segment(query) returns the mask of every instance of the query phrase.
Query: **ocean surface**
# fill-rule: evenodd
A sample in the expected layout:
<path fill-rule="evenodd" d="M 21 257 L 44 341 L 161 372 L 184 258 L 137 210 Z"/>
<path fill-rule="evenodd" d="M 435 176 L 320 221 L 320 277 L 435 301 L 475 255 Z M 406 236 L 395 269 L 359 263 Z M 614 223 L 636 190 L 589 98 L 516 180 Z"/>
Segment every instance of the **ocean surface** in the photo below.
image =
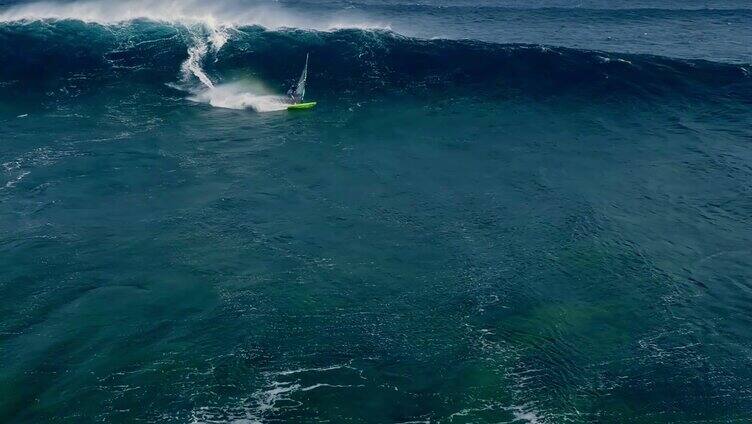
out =
<path fill-rule="evenodd" d="M 752 4 L 747 0 L 495 0 L 74 1 L 0 2 L 0 423 L 748 423 L 752 418 Z M 310 52 L 307 99 L 319 102 L 315 110 L 286 112 L 284 94 L 299 75 Z"/>

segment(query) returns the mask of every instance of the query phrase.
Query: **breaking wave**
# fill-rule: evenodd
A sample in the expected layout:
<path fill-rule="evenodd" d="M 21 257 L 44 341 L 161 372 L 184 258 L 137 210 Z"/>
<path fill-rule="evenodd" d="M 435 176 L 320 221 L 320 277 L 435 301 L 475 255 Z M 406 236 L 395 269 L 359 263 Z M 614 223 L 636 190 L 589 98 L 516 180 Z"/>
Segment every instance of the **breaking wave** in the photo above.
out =
<path fill-rule="evenodd" d="M 231 2 L 168 1 L 157 4 L 140 0 L 125 2 L 32 3 L 0 10 L 0 59 L 5 65 L 0 68 L 0 95 L 17 95 L 19 90 L 34 91 L 36 86 L 64 85 L 72 79 L 91 87 L 133 80 L 143 83 L 167 84 L 186 92 L 185 98 L 219 107 L 265 111 L 284 109 L 284 98 L 280 96 L 299 73 L 305 53 L 311 52 L 310 88 L 317 97 L 357 97 L 388 92 L 460 92 L 483 96 L 527 95 L 532 96 L 571 95 L 593 97 L 655 97 L 680 96 L 731 99 L 749 104 L 752 98 L 752 82 L 749 65 L 730 64 L 529 45 L 506 45 L 467 40 L 427 40 L 404 37 L 388 30 L 388 26 L 353 15 L 332 15 L 306 19 L 277 6 L 244 6 Z"/>
<path fill-rule="evenodd" d="M 363 29 L 386 28 L 383 24 L 372 22 L 351 12 L 331 14 L 314 19 L 269 3 L 259 4 L 229 0 L 220 0 L 211 2 L 192 0 L 170 0 L 158 2 L 144 0 L 110 1 L 97 0 L 65 3 L 45 2 L 35 2 L 13 6 L 0 11 L 0 22 L 36 21 L 41 20 L 75 20 L 88 23 L 109 24 L 121 23 L 141 19 L 159 22 L 191 25 L 200 24 L 210 28 L 226 27 L 259 26 L 269 29 L 296 28 L 321 31 L 345 28 L 359 28 Z"/>

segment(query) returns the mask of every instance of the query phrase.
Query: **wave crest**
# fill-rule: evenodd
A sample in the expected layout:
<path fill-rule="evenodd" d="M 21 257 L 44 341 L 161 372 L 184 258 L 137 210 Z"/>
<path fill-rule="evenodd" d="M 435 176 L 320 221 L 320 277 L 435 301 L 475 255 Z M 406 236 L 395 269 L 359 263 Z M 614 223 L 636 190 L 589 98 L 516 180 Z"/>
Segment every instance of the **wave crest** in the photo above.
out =
<path fill-rule="evenodd" d="M 298 29 L 269 30 L 258 26 L 227 26 L 207 18 L 201 23 L 181 24 L 136 20 L 118 24 L 87 24 L 77 20 L 0 23 L 0 96 L 14 96 L 14 86 L 28 94 L 38 84 L 48 90 L 50 84 L 76 84 L 77 90 L 103 83 L 112 84 L 134 79 L 140 83 L 170 84 L 189 92 L 194 100 L 229 108 L 250 107 L 259 110 L 275 110 L 280 107 L 272 96 L 285 91 L 297 79 L 307 51 L 311 58 L 309 90 L 312 96 L 322 100 L 327 96 L 356 99 L 369 98 L 385 93 L 445 93 L 449 95 L 506 97 L 518 95 L 544 97 L 566 94 L 588 98 L 662 98 L 676 96 L 733 99 L 748 105 L 752 100 L 752 79 L 749 66 L 700 61 L 691 61 L 644 55 L 622 54 L 529 45 L 502 45 L 469 40 L 423 40 L 401 36 L 389 31 L 349 29 L 333 31 L 306 31 Z M 263 81 L 266 90 L 249 89 L 234 82 L 248 80 Z M 113 21 L 122 18 L 113 12 Z"/>
<path fill-rule="evenodd" d="M 386 29 L 388 25 L 368 20 L 351 12 L 331 14 L 327 16 L 318 16 L 314 19 L 278 6 L 267 4 L 250 5 L 233 0 L 204 1 L 192 0 L 172 0 L 156 2 L 144 0 L 112 1 L 99 1 L 90 0 L 66 3 L 46 2 L 35 2 L 12 6 L 0 13 L 0 22 L 36 21 L 41 20 L 76 20 L 88 23 L 109 24 L 120 23 L 143 19 L 159 22 L 182 24 L 201 24 L 209 28 L 249 26 L 258 26 L 274 30 L 286 28 L 294 28 L 323 31 L 347 28 L 372 29 Z"/>

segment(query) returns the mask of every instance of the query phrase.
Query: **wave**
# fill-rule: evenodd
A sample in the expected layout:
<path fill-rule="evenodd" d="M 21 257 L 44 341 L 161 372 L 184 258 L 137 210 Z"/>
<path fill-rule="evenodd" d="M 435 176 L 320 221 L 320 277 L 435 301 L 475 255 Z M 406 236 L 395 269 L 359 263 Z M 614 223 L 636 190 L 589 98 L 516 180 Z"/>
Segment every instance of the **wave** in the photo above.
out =
<path fill-rule="evenodd" d="M 711 2 L 704 0 L 685 0 L 677 2 L 662 0 L 632 0 L 628 2 L 619 2 L 611 0 L 582 0 L 575 2 L 568 0 L 432 0 L 430 4 L 439 7 L 451 8 L 456 7 L 474 7 L 525 10 L 550 9 L 562 9 L 623 10 L 646 9 L 691 10 L 703 9 L 720 10 L 749 9 L 749 3 L 745 0 L 715 0 Z M 430 2 L 403 0 L 393 1 L 373 0 L 349 0 L 346 4 L 362 6 L 390 4 L 397 5 L 416 6 L 428 5 Z M 315 4 L 323 4 L 341 5 L 337 0 L 327 0 L 315 2 L 308 0 L 300 0 L 306 3 Z M 301 2 L 296 0 L 296 4 Z"/>
<path fill-rule="evenodd" d="M 380 93 L 411 92 L 440 92 L 503 97 L 511 95 L 546 96 L 568 94 L 593 97 L 635 97 L 698 96 L 736 100 L 748 104 L 752 101 L 752 80 L 749 66 L 644 55 L 610 53 L 530 45 L 503 45 L 470 40 L 427 40 L 405 37 L 364 21 L 345 21 L 333 18 L 301 23 L 297 16 L 281 8 L 258 7 L 239 12 L 232 3 L 163 2 L 157 7 L 138 1 L 113 4 L 111 11 L 98 2 L 78 2 L 67 4 L 35 3 L 14 7 L 0 13 L 0 94 L 15 95 L 21 89 L 28 91 L 74 80 L 92 86 L 130 81 L 163 84 L 186 91 L 189 99 L 220 107 L 277 110 L 285 103 L 280 96 L 298 75 L 306 52 L 311 53 L 310 88 L 318 97 L 362 97 Z"/>
<path fill-rule="evenodd" d="M 352 12 L 333 14 L 315 19 L 269 4 L 250 5 L 231 0 L 204 2 L 193 0 L 175 0 L 156 3 L 144 0 L 131 0 L 123 2 L 103 1 L 83 1 L 67 3 L 37 2 L 13 6 L 0 12 L 0 39 L 6 42 L 5 49 L 0 49 L 0 56 L 12 65 L 0 70 L 0 78 L 7 80 L 52 76 L 79 71 L 91 70 L 103 77 L 108 71 L 121 77 L 123 70 L 155 70 L 154 76 L 159 79 L 164 70 L 174 64 L 176 54 L 184 48 L 187 55 L 180 63 L 182 77 L 180 83 L 171 86 L 192 92 L 191 100 L 205 102 L 218 107 L 241 108 L 251 107 L 259 111 L 278 110 L 285 108 L 284 97 L 243 90 L 242 83 L 227 84 L 217 87 L 204 69 L 204 60 L 208 54 L 217 54 L 227 42 L 231 32 L 240 34 L 239 28 L 250 27 L 276 30 L 292 28 L 314 31 L 332 31 L 345 28 L 372 29 L 387 29 L 383 24 L 370 22 L 356 16 Z M 155 50 L 162 63 L 149 63 L 142 60 L 150 57 L 149 50 Z M 66 34 L 77 32 L 78 39 L 66 40 Z M 193 77 L 201 84 L 193 88 L 188 84 Z M 70 58 L 69 51 L 79 51 L 78 55 Z M 51 37 L 53 41 L 52 49 L 47 43 Z"/>
<path fill-rule="evenodd" d="M 707 5 L 659 4 L 642 5 L 629 3 L 620 5 L 609 4 L 609 8 L 602 5 L 592 5 L 588 7 L 580 5 L 540 5 L 520 4 L 464 2 L 453 2 L 449 4 L 419 2 L 415 3 L 407 2 L 363 2 L 349 1 L 348 5 L 364 10 L 385 10 L 405 12 L 448 12 L 452 13 L 463 12 L 483 13 L 508 12 L 532 12 L 558 14 L 576 14 L 585 15 L 590 14 L 613 17 L 633 17 L 637 15 L 651 16 L 649 15 L 706 15 L 733 16 L 752 12 L 752 8 L 748 5 L 740 4 L 728 5 L 724 7 L 711 7 Z M 294 3 L 299 6 L 321 7 L 321 2 L 302 0 Z"/>
<path fill-rule="evenodd" d="M 263 4 L 251 4 L 237 0 L 219 0 L 210 2 L 194 0 L 168 0 L 157 2 L 145 0 L 111 1 L 91 0 L 66 3 L 36 2 L 23 4 L 10 7 L 0 13 L 0 22 L 9 22 L 51 20 L 75 20 L 88 23 L 109 24 L 126 22 L 143 19 L 159 22 L 187 24 L 201 24 L 208 28 L 247 26 L 259 26 L 269 29 L 296 28 L 322 31 L 346 28 L 375 29 L 386 29 L 386 26 L 377 22 L 371 22 L 351 11 L 318 16 L 314 19 L 307 15 L 267 3 Z"/>

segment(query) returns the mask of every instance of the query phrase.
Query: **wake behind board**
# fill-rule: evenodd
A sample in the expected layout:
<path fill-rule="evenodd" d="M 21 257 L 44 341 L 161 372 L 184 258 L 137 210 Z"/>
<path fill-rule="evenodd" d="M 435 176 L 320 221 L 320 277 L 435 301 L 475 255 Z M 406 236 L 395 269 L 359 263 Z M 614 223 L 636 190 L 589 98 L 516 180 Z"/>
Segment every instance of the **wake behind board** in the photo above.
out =
<path fill-rule="evenodd" d="M 315 106 L 316 106 L 317 102 L 307 102 L 303 103 L 299 103 L 293 104 L 287 106 L 287 110 L 295 111 L 296 110 L 306 110 L 311 109 Z"/>

